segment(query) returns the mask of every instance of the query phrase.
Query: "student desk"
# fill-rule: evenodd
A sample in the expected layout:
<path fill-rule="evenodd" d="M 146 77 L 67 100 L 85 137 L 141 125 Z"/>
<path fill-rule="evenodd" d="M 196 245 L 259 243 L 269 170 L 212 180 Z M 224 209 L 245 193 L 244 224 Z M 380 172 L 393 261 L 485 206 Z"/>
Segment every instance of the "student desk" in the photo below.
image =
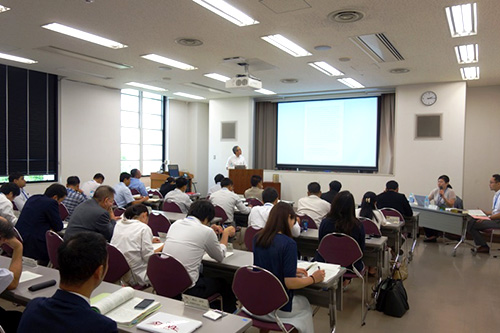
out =
<path fill-rule="evenodd" d="M 187 214 L 183 213 L 168 212 L 160 210 L 152 210 L 152 213 L 159 214 L 163 215 L 164 216 L 172 223 L 178 220 L 180 220 L 186 218 Z"/>
<path fill-rule="evenodd" d="M 153 294 L 135 290 L 136 297 L 154 299 L 163 305 L 158 311 L 165 312 L 201 321 L 203 324 L 196 332 L 216 333 L 223 332 L 234 332 L 236 333 L 245 332 L 252 324 L 251 320 L 230 314 L 216 321 L 213 321 L 202 316 L 206 311 L 189 307 L 185 307 L 183 302 Z M 16 289 L 3 292 L 0 297 L 24 305 L 25 305 L 32 299 L 38 297 L 51 297 L 58 288 L 58 284 L 54 286 L 34 292 L 28 291 L 28 287 L 34 284 L 46 281 L 53 279 L 59 282 L 59 273 L 57 270 L 39 266 L 34 268 L 32 267 L 23 266 L 23 271 L 30 271 L 42 275 L 41 277 L 21 283 Z M 92 296 L 107 292 L 114 292 L 121 286 L 105 282 L 102 282 L 100 286 L 93 291 Z M 145 332 L 133 327 L 124 327 L 118 326 L 120 332 Z M 0 256 L 0 265 L 3 267 L 8 267 L 10 263 L 10 258 Z"/>
<path fill-rule="evenodd" d="M 342 301 L 342 277 L 345 272 L 345 268 L 341 268 L 338 274 L 331 279 L 327 284 L 323 282 L 300 289 L 294 291 L 295 293 L 304 295 L 308 298 L 311 304 L 329 308 L 330 324 L 331 329 L 334 330 L 336 323 L 336 312 L 337 308 L 341 311 Z M 220 264 L 213 259 L 207 260 L 203 260 L 203 273 L 208 276 L 222 277 L 231 282 L 237 269 L 244 266 L 253 265 L 253 253 L 248 251 L 234 250 L 233 255 L 226 258 Z M 337 298 L 340 300 L 337 304 Z"/>

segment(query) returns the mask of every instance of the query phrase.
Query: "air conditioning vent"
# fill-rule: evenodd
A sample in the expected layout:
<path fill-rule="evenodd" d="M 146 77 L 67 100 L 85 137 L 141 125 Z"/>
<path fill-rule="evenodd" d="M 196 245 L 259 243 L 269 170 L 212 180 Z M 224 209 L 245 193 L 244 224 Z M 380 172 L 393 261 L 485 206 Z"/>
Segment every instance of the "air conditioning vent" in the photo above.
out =
<path fill-rule="evenodd" d="M 378 63 L 390 62 L 397 61 L 401 61 L 405 60 L 401 54 L 383 33 L 364 35 L 349 38 L 353 42 L 373 60 Z"/>

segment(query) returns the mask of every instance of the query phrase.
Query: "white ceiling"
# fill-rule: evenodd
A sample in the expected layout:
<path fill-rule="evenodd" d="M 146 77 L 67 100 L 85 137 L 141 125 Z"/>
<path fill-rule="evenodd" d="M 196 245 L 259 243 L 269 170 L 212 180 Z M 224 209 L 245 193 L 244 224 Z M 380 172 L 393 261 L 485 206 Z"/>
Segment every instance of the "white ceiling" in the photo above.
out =
<path fill-rule="evenodd" d="M 165 95 L 171 97 L 173 92 L 186 92 L 210 99 L 243 96 L 264 96 L 254 92 L 225 89 L 224 83 L 204 77 L 205 73 L 215 72 L 231 77 L 244 71 L 237 65 L 222 62 L 224 58 L 239 56 L 249 60 L 251 73 L 262 80 L 263 87 L 284 96 L 291 94 L 344 91 L 349 89 L 334 78 L 325 75 L 307 65 L 310 61 L 326 61 L 368 88 L 389 88 L 406 84 L 460 81 L 461 77 L 453 46 L 478 42 L 481 79 L 467 82 L 469 86 L 500 85 L 500 66 L 495 62 L 500 52 L 500 39 L 498 35 L 500 7 L 497 0 L 476 0 L 478 11 L 478 35 L 469 37 L 451 38 L 446 19 L 444 7 L 467 2 L 455 0 L 226 0 L 261 23 L 253 26 L 239 27 L 225 20 L 190 0 L 6 0 L 0 0 L 0 4 L 12 9 L 0 14 L 0 51 L 37 60 L 38 64 L 24 65 L 0 59 L 0 63 L 56 74 L 74 80 L 116 88 L 125 88 L 125 82 L 133 81 L 167 88 Z M 376 64 L 348 38 L 369 33 L 384 33 L 406 60 Z M 41 24 L 56 22 L 87 31 L 126 44 L 127 48 L 115 50 L 82 41 L 41 28 Z M 263 41 L 260 36 L 279 33 L 284 35 L 312 53 L 309 57 L 295 58 Z M 44 51 L 39 48 L 53 46 L 94 57 L 131 65 L 132 69 L 116 69 Z M 155 53 L 199 67 L 194 71 L 160 69 L 161 65 L 144 59 L 140 55 Z M 342 9 L 354 9 L 364 13 L 364 19 L 358 22 L 341 24 L 328 20 L 327 14 Z M 203 46 L 189 47 L 175 43 L 177 38 L 194 38 L 203 41 Z M 228 91 L 230 94 L 219 94 L 185 85 L 192 82 Z M 408 68 L 411 72 L 404 74 L 392 74 L 388 71 L 395 68 Z M 325 51 L 315 51 L 316 45 L 329 45 L 332 49 Z M 297 84 L 283 84 L 280 79 L 297 78 Z M 97 74 L 107 79 L 72 72 L 76 71 Z M 351 58 L 347 63 L 338 60 L 343 57 Z"/>

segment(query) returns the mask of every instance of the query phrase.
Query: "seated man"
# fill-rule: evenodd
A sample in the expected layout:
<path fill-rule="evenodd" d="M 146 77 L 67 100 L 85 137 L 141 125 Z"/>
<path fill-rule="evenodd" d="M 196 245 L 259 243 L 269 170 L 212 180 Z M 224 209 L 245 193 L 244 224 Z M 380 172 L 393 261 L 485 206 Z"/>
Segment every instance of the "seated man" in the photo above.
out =
<path fill-rule="evenodd" d="M 412 219 L 413 215 L 412 209 L 405 195 L 399 192 L 399 185 L 396 181 L 392 180 L 386 183 L 386 187 L 385 191 L 377 196 L 377 205 L 380 209 L 385 208 L 392 208 L 398 211 L 402 214 L 405 219 Z"/>
<path fill-rule="evenodd" d="M 468 222 L 468 231 L 473 238 L 475 243 L 479 248 L 471 250 L 476 250 L 479 253 L 489 253 L 490 249 L 480 232 L 480 230 L 491 229 L 500 229 L 500 174 L 494 174 L 491 178 L 489 184 L 490 190 L 495 191 L 495 194 L 493 198 L 492 210 L 485 212 L 488 216 L 490 220 L 479 220 L 475 221 L 473 220 Z"/>
<path fill-rule="evenodd" d="M 19 327 L 18 332 L 69 332 L 73 333 L 94 332 L 110 333 L 118 332 L 116 322 L 94 311 L 90 306 L 90 298 L 92 293 L 101 283 L 107 271 L 108 265 L 108 258 L 106 241 L 101 235 L 94 233 L 80 233 L 61 244 L 58 250 L 59 269 L 60 279 L 59 288 L 51 298 L 44 297 L 36 298 L 29 302 L 23 314 Z"/>
<path fill-rule="evenodd" d="M 273 188 L 269 187 L 263 190 L 262 196 L 264 204 L 263 206 L 253 206 L 248 217 L 248 226 L 257 229 L 262 229 L 264 228 L 268 218 L 271 210 L 276 203 L 278 203 L 278 192 Z M 300 234 L 300 225 L 297 223 L 295 223 L 292 229 L 292 236 L 297 238 Z"/>
<path fill-rule="evenodd" d="M 115 198 L 116 204 L 120 207 L 126 208 L 130 205 L 142 203 L 148 200 L 149 196 L 140 197 L 139 199 L 135 200 L 128 186 L 130 185 L 131 179 L 131 175 L 123 171 L 120 175 L 120 182 L 114 186 L 115 194 Z"/>
<path fill-rule="evenodd" d="M 330 210 L 331 205 L 327 201 L 320 199 L 321 193 L 321 189 L 320 184 L 316 182 L 313 182 L 308 185 L 307 197 L 304 197 L 298 200 L 298 205 L 297 212 L 299 215 L 304 214 L 310 216 L 316 224 L 318 229 L 322 220 Z"/>
<path fill-rule="evenodd" d="M 187 178 L 179 177 L 176 181 L 176 189 L 169 192 L 165 197 L 166 202 L 172 202 L 177 204 L 183 213 L 187 213 L 192 202 L 189 197 L 185 192 L 187 188 L 188 182 Z"/>
<path fill-rule="evenodd" d="M 251 185 L 252 187 L 248 189 L 244 192 L 244 197 L 248 199 L 249 198 L 255 198 L 261 201 L 262 203 L 263 197 L 262 199 L 263 185 L 262 177 L 258 175 L 253 175 L 251 178 Z"/>
<path fill-rule="evenodd" d="M 225 258 L 226 246 L 228 242 L 228 238 L 235 235 L 235 231 L 234 227 L 230 226 L 223 230 L 220 226 L 216 225 L 208 226 L 210 221 L 214 218 L 215 213 L 214 206 L 209 202 L 205 200 L 200 200 L 193 203 L 190 208 L 186 218 L 173 223 L 168 232 L 166 240 L 164 244 L 163 253 L 170 255 L 182 263 L 188 272 L 192 281 L 192 286 L 184 293 L 203 298 L 208 297 L 218 292 L 224 297 L 223 301 L 224 311 L 231 313 L 236 309 L 235 302 L 235 298 L 231 291 L 230 286 L 224 286 L 224 280 L 206 277 L 200 274 L 200 265 L 205 251 L 211 257 L 219 262 Z M 223 234 L 219 243 L 217 238 L 218 234 Z"/>
<path fill-rule="evenodd" d="M 132 169 L 130 173 L 131 175 L 131 180 L 129 185 L 127 186 L 131 189 L 134 189 L 138 191 L 141 196 L 144 196 L 149 197 L 148 193 L 144 184 L 140 179 L 142 175 L 141 171 L 137 169 Z"/>
<path fill-rule="evenodd" d="M 214 177 L 215 185 L 211 187 L 210 188 L 207 193 L 207 197 L 208 197 L 212 194 L 221 189 L 221 184 L 220 186 L 221 181 L 225 178 L 222 174 L 218 174 Z"/>
<path fill-rule="evenodd" d="M 80 188 L 85 196 L 90 199 L 94 194 L 95 190 L 102 184 L 105 178 L 103 174 L 99 173 L 96 173 L 93 178 L 93 180 L 88 181 L 83 184 Z"/>
<path fill-rule="evenodd" d="M 20 189 L 15 183 L 11 182 L 12 183 L 7 183 L 3 184 L 0 188 L 0 216 L 5 218 L 7 220 L 13 225 L 15 225 L 18 219 L 14 213 L 13 207 L 12 203 L 15 199 L 20 193 Z"/>
<path fill-rule="evenodd" d="M 112 208 L 114 201 L 115 190 L 111 187 L 106 185 L 101 185 L 94 193 L 93 198 L 86 201 L 79 205 L 74 211 L 65 233 L 64 238 L 66 240 L 77 233 L 90 231 L 102 234 L 107 241 L 110 241 L 112 237 L 114 228 L 116 223 Z"/>
<path fill-rule="evenodd" d="M 9 175 L 9 182 L 12 182 L 16 184 L 20 189 L 20 194 L 14 199 L 13 203 L 15 204 L 18 211 L 21 212 L 24 206 L 24 205 L 30 196 L 24 189 L 25 185 L 26 187 L 26 182 L 22 173 L 18 172 L 14 172 Z"/>
<path fill-rule="evenodd" d="M 80 183 L 80 179 L 76 176 L 71 176 L 67 178 L 66 189 L 68 194 L 64 201 L 62 202 L 67 209 L 69 214 L 68 219 L 70 218 L 74 210 L 78 205 L 87 200 L 87 198 L 82 192 L 79 187 Z"/>
<path fill-rule="evenodd" d="M 174 190 L 176 188 L 175 179 L 174 177 L 168 177 L 165 182 L 165 183 L 161 185 L 160 190 L 159 190 L 163 197 L 165 197 L 169 192 Z"/>
<path fill-rule="evenodd" d="M 0 268 L 0 294 L 5 290 L 11 290 L 17 288 L 22 271 L 22 265 L 23 245 L 16 237 L 12 224 L 0 216 L 0 245 L 5 244 L 9 246 L 13 249 L 12 256 L 10 263 L 9 268 Z M 18 311 L 7 311 L 0 307 L 0 325 L 6 333 L 17 332 L 17 329 L 22 313 Z"/>
<path fill-rule="evenodd" d="M 332 203 L 332 202 L 334 198 L 340 191 L 342 187 L 341 183 L 338 181 L 335 180 L 329 183 L 329 191 L 325 193 L 321 194 L 321 199 L 322 199 L 330 203 Z"/>
<path fill-rule="evenodd" d="M 57 231 L 63 230 L 63 224 L 59 212 L 59 205 L 65 198 L 67 194 L 66 188 L 60 184 L 51 184 L 45 191 L 43 195 L 39 194 L 31 196 L 26 203 L 16 225 L 16 227 L 22 237 L 24 246 L 24 256 L 38 260 L 40 264 L 45 265 L 49 263 L 49 258 L 46 243 L 46 231 L 50 230 Z"/>
<path fill-rule="evenodd" d="M 228 178 L 224 178 L 221 182 L 222 189 L 212 194 L 209 199 L 212 204 L 219 206 L 224 210 L 228 218 L 227 223 L 234 223 L 234 217 L 235 205 L 241 213 L 245 214 L 249 214 L 250 208 L 248 207 L 241 201 L 239 196 L 233 192 L 233 184 L 232 180 Z"/>

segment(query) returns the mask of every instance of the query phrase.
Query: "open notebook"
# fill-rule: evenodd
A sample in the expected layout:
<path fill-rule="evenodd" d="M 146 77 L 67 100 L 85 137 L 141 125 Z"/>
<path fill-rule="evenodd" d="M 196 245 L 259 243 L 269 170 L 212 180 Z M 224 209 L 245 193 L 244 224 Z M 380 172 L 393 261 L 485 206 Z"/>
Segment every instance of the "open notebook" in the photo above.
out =
<path fill-rule="evenodd" d="M 305 269 L 308 273 L 308 275 L 310 275 L 315 271 L 319 269 L 321 269 L 325 270 L 325 277 L 323 283 L 329 283 L 338 273 L 340 269 L 340 265 L 326 263 L 320 262 L 315 262 L 299 261 L 297 265 L 298 268 L 301 268 Z"/>
<path fill-rule="evenodd" d="M 211 261 L 216 262 L 216 260 L 212 258 L 206 253 L 205 253 L 202 259 L 207 261 Z M 225 256 L 225 258 L 227 258 L 233 255 L 234 252 L 230 252 L 226 251 Z"/>
<path fill-rule="evenodd" d="M 165 332 L 186 333 L 190 333 L 194 331 L 199 327 L 202 326 L 202 322 L 200 321 L 187 318 L 166 313 L 160 312 L 155 314 L 149 318 L 145 320 L 137 326 L 138 329 L 143 330 L 150 332 Z"/>

